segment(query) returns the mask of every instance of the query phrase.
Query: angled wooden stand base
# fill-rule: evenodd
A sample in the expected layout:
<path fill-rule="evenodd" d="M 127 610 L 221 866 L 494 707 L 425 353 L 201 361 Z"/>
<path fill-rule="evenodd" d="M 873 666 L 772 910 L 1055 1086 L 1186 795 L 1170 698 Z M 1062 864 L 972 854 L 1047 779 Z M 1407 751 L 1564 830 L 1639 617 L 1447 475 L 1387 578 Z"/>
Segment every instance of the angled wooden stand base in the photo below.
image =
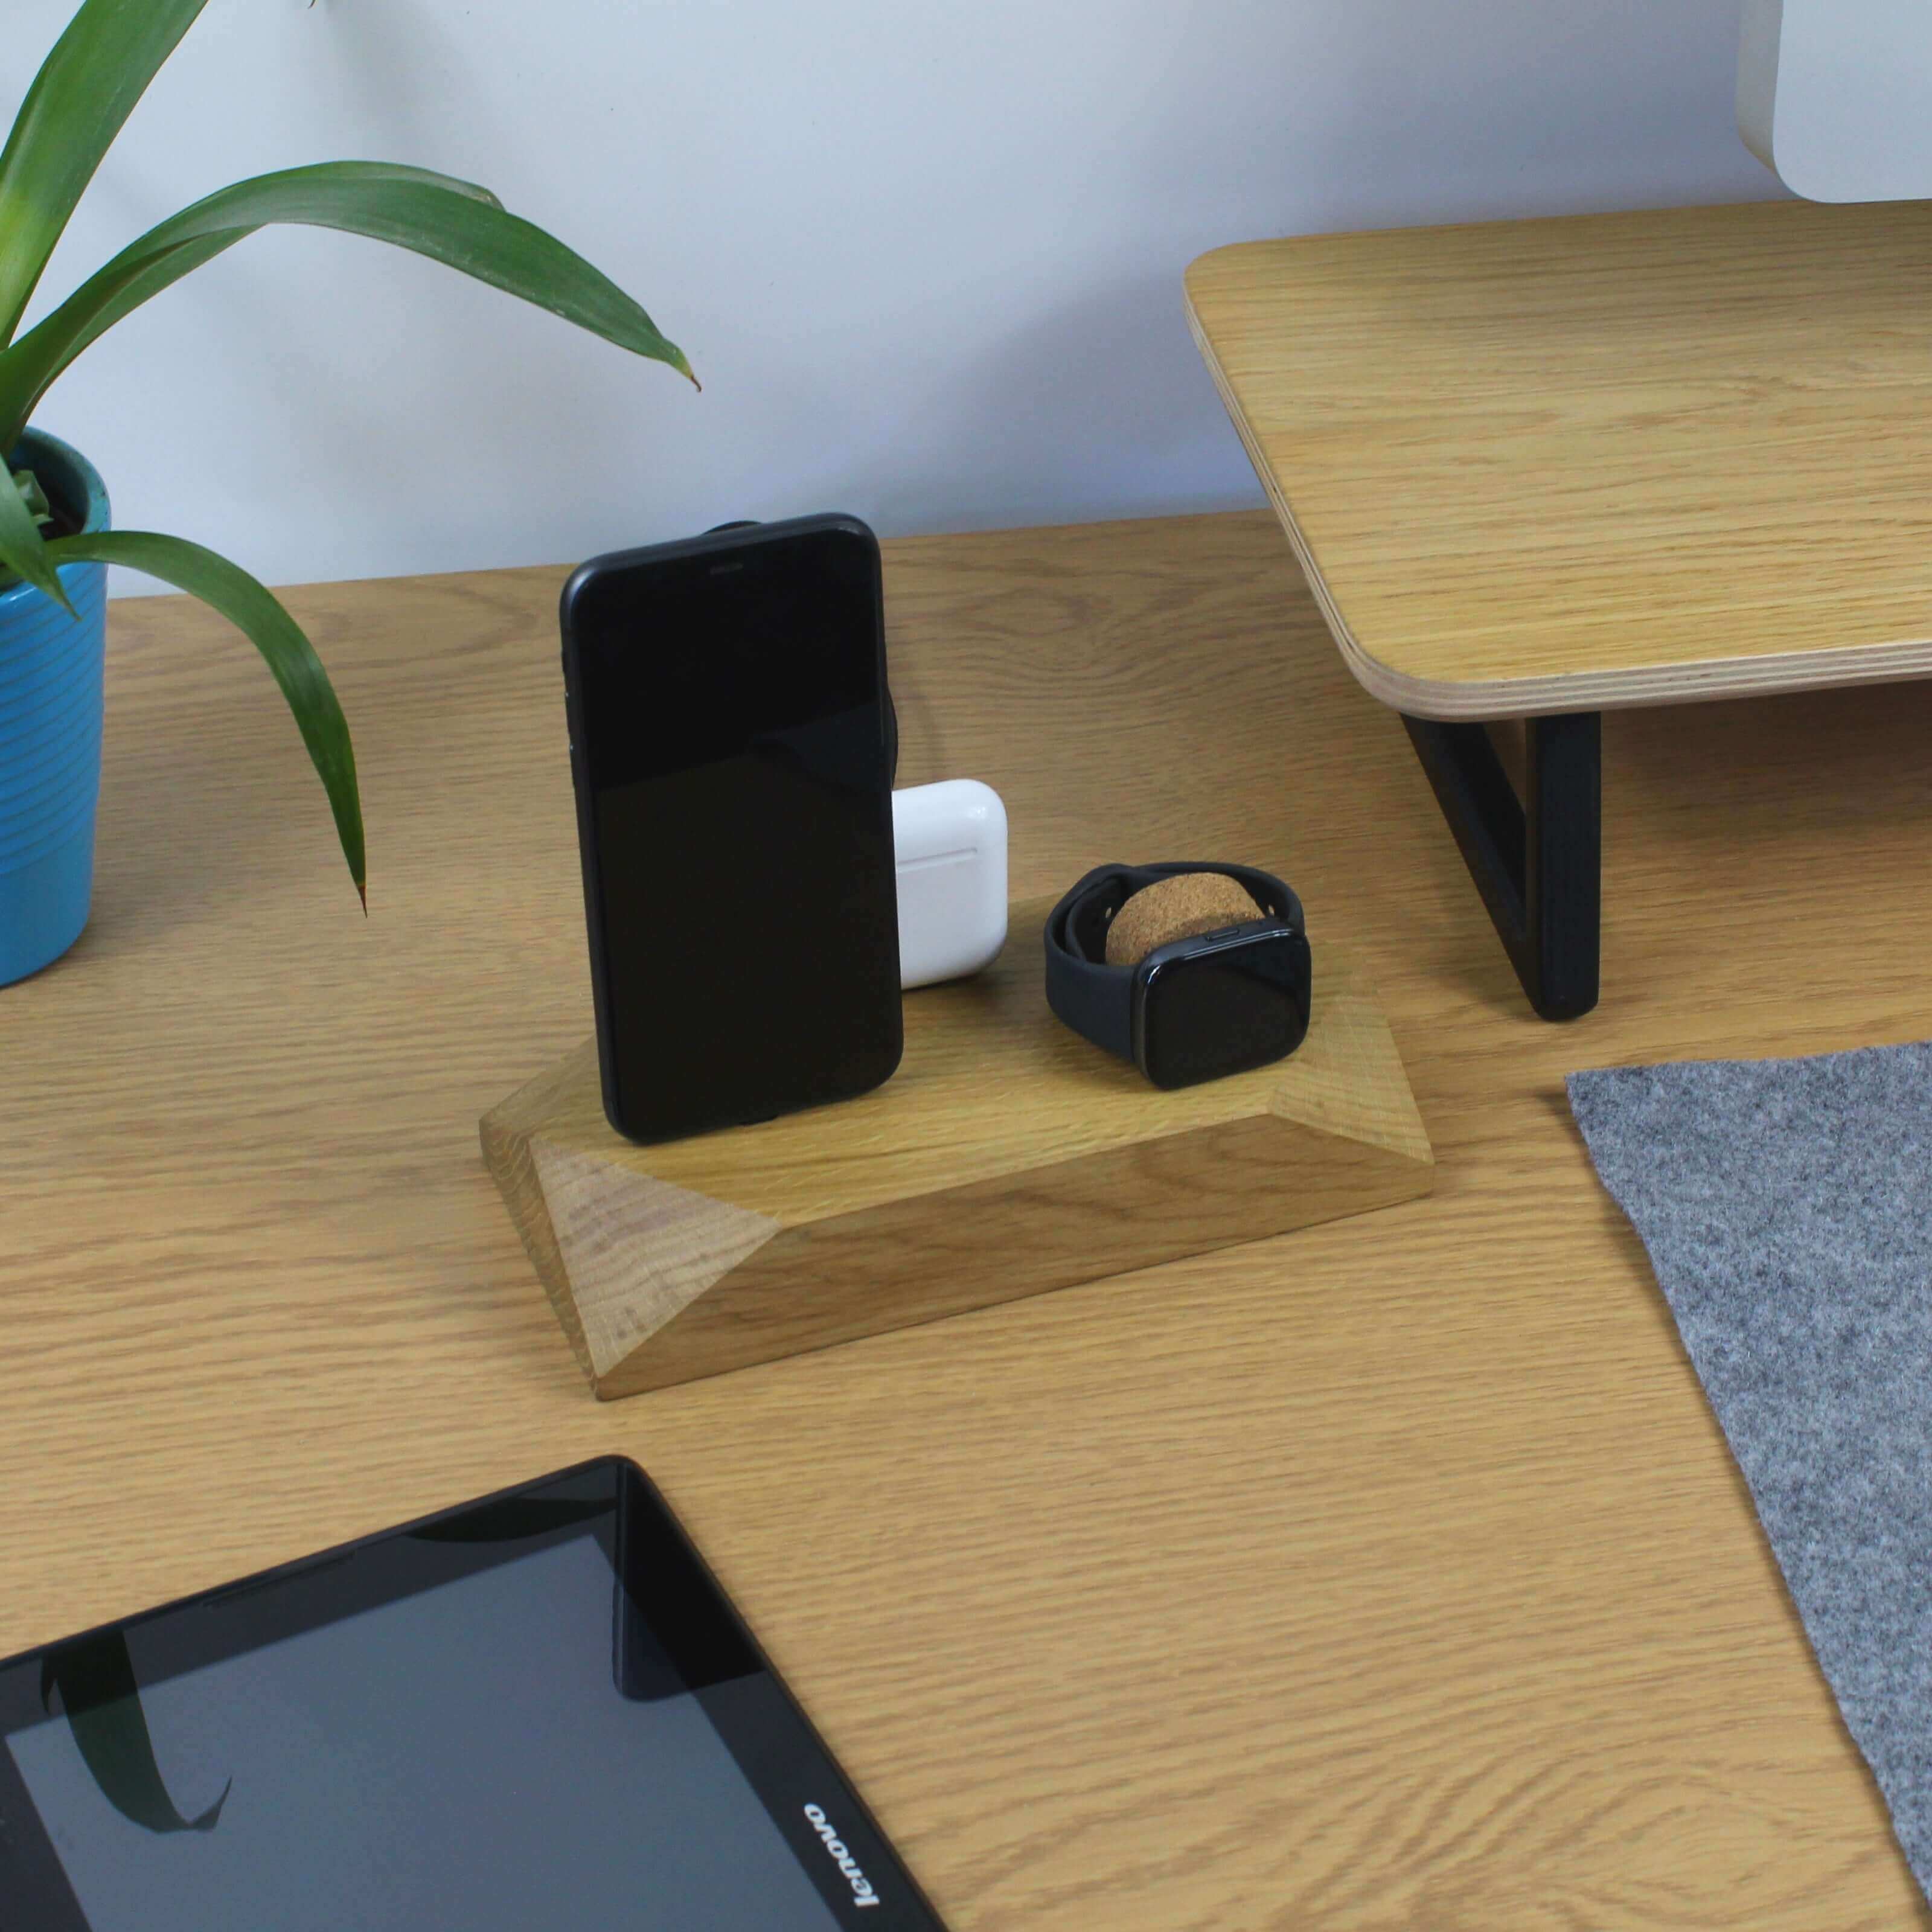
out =
<path fill-rule="evenodd" d="M 1429 1192 L 1433 1156 L 1390 1035 L 1358 962 L 1316 940 L 1315 1020 L 1304 1046 L 1288 1062 L 1228 1080 L 1166 1094 L 1061 1028 L 1046 1009 L 1041 976 L 1045 902 L 1016 908 L 1002 958 L 979 979 L 908 994 L 904 1060 L 886 1086 L 856 1101 L 679 1142 L 640 1148 L 616 1136 L 602 1115 L 594 1042 L 512 1096 L 481 1122 L 484 1155 L 578 1357 L 600 1397 L 615 1398 L 1343 1217 Z"/>

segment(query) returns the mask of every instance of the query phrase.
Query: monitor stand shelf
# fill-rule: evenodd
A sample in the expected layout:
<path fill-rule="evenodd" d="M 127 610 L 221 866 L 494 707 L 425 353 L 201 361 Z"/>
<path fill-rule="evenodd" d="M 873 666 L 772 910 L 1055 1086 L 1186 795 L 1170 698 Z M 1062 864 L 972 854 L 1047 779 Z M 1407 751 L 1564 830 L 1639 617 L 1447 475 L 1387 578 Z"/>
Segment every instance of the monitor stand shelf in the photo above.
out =
<path fill-rule="evenodd" d="M 703 1377 L 1294 1230 L 1426 1195 L 1433 1184 L 1433 1155 L 1390 1034 L 1359 959 L 1317 940 L 1313 1026 L 1294 1058 L 1256 1072 L 1166 1094 L 1061 1028 L 1047 1010 L 1041 980 L 1045 901 L 1014 907 L 1006 950 L 979 978 L 908 994 L 903 1064 L 885 1087 L 852 1102 L 676 1142 L 638 1147 L 615 1135 L 602 1114 L 594 1042 L 508 1098 L 480 1124 L 484 1156 L 573 1348 L 598 1396 L 608 1399 Z"/>

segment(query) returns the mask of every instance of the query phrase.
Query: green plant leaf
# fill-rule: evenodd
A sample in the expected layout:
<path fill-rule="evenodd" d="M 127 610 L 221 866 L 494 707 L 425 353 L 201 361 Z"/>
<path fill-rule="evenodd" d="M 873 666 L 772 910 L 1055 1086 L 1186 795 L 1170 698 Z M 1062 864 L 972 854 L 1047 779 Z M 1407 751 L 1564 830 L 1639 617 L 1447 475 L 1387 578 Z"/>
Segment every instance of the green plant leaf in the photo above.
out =
<path fill-rule="evenodd" d="M 53 1694 L 58 1691 L 72 1737 L 98 1787 L 113 1808 L 131 1822 L 156 1834 L 213 1831 L 232 1788 L 232 1780 L 211 1806 L 194 1817 L 184 1816 L 172 1802 L 158 1763 L 125 1638 L 117 1630 L 58 1648 L 43 1663 L 40 1689 L 43 1709 L 52 1712 Z"/>
<path fill-rule="evenodd" d="M 0 489 L 0 563 L 51 598 L 72 616 L 76 613 L 56 572 L 35 516 L 10 478 Z"/>
<path fill-rule="evenodd" d="M 340 161 L 294 169 L 251 178 L 215 193 L 154 227 L 116 256 L 20 341 L 0 353 L 0 424 L 24 424 L 46 388 L 81 350 L 134 306 L 255 230 L 272 223 L 314 225 L 356 233 L 410 249 L 542 308 L 632 352 L 666 363 L 696 383 L 684 352 L 664 336 L 642 307 L 593 266 L 536 225 L 507 212 L 482 190 L 390 164 Z"/>
<path fill-rule="evenodd" d="M 23 468 L 11 471 L 12 481 L 37 526 L 44 530 L 54 521 L 50 506 L 44 488 L 32 469 Z"/>
<path fill-rule="evenodd" d="M 0 340 L 10 340 L 55 245 L 100 160 L 154 75 L 202 10 L 204 0 L 85 0 L 46 58 L 22 104 L 0 160 Z"/>
<path fill-rule="evenodd" d="M 256 646 L 284 694 L 328 796 L 345 858 L 367 910 L 364 839 L 354 757 L 349 729 L 326 671 L 304 633 L 268 590 L 238 566 L 202 546 L 174 536 L 116 530 L 58 538 L 45 546 L 55 561 L 98 561 L 132 567 L 191 593 L 235 623 Z"/>
<path fill-rule="evenodd" d="M 190 272 L 256 231 L 254 225 L 218 226 L 184 241 L 154 242 L 158 229 L 123 250 L 19 340 L 0 352 L 0 446 L 16 442 L 51 382 L 106 329 Z M 418 182 L 500 208 L 495 196 L 485 188 L 429 170 L 384 162 L 332 164 L 346 176 Z"/>

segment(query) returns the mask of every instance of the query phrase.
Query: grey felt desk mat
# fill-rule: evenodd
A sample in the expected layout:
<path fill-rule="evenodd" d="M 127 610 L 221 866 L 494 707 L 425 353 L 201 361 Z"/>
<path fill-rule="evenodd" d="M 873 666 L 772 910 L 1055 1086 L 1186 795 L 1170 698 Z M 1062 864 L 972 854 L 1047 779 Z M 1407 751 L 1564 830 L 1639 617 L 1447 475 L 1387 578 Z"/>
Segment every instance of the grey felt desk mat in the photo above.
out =
<path fill-rule="evenodd" d="M 1824 1673 L 1890 1807 L 1898 1835 L 1918 1883 L 1932 1896 L 1932 1043 L 1784 1060 L 1684 1064 L 1576 1073 L 1568 1080 L 1569 1100 L 1600 1178 L 1642 1238 L 1686 1348 L 1742 1471 Z"/>

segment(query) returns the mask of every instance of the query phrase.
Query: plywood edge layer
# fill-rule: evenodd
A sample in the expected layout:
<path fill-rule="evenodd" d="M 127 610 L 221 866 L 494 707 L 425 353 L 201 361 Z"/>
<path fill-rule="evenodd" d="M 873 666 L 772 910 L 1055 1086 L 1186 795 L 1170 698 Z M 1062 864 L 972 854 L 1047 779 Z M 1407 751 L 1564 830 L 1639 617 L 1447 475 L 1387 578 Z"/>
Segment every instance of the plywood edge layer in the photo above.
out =
<path fill-rule="evenodd" d="M 1377 700 L 1406 714 L 1444 722 L 1472 722 L 1767 696 L 1805 691 L 1932 678 L 1932 638 L 1694 661 L 1614 671 L 1568 673 L 1533 678 L 1460 681 L 1420 679 L 1396 673 L 1372 658 L 1330 620 L 1345 660 L 1358 680 Z"/>
<path fill-rule="evenodd" d="M 1345 620 L 1292 506 L 1231 384 L 1192 298 L 1191 270 L 1186 309 L 1192 334 L 1258 478 L 1300 565 L 1306 583 L 1351 673 L 1372 697 L 1402 713 L 1443 722 L 1475 722 L 1748 698 L 1932 677 L 1932 638 L 1710 658 L 1602 671 L 1579 670 L 1520 678 L 1436 679 L 1401 672 L 1378 659 L 1363 646 Z"/>
<path fill-rule="evenodd" d="M 1369 661 L 1353 637 L 1268 458 L 1223 368 L 1219 354 L 1192 300 L 1191 268 L 1186 306 L 1191 332 L 1255 472 L 1292 545 L 1310 589 L 1331 633 L 1358 680 L 1364 682 L 1361 665 Z"/>

